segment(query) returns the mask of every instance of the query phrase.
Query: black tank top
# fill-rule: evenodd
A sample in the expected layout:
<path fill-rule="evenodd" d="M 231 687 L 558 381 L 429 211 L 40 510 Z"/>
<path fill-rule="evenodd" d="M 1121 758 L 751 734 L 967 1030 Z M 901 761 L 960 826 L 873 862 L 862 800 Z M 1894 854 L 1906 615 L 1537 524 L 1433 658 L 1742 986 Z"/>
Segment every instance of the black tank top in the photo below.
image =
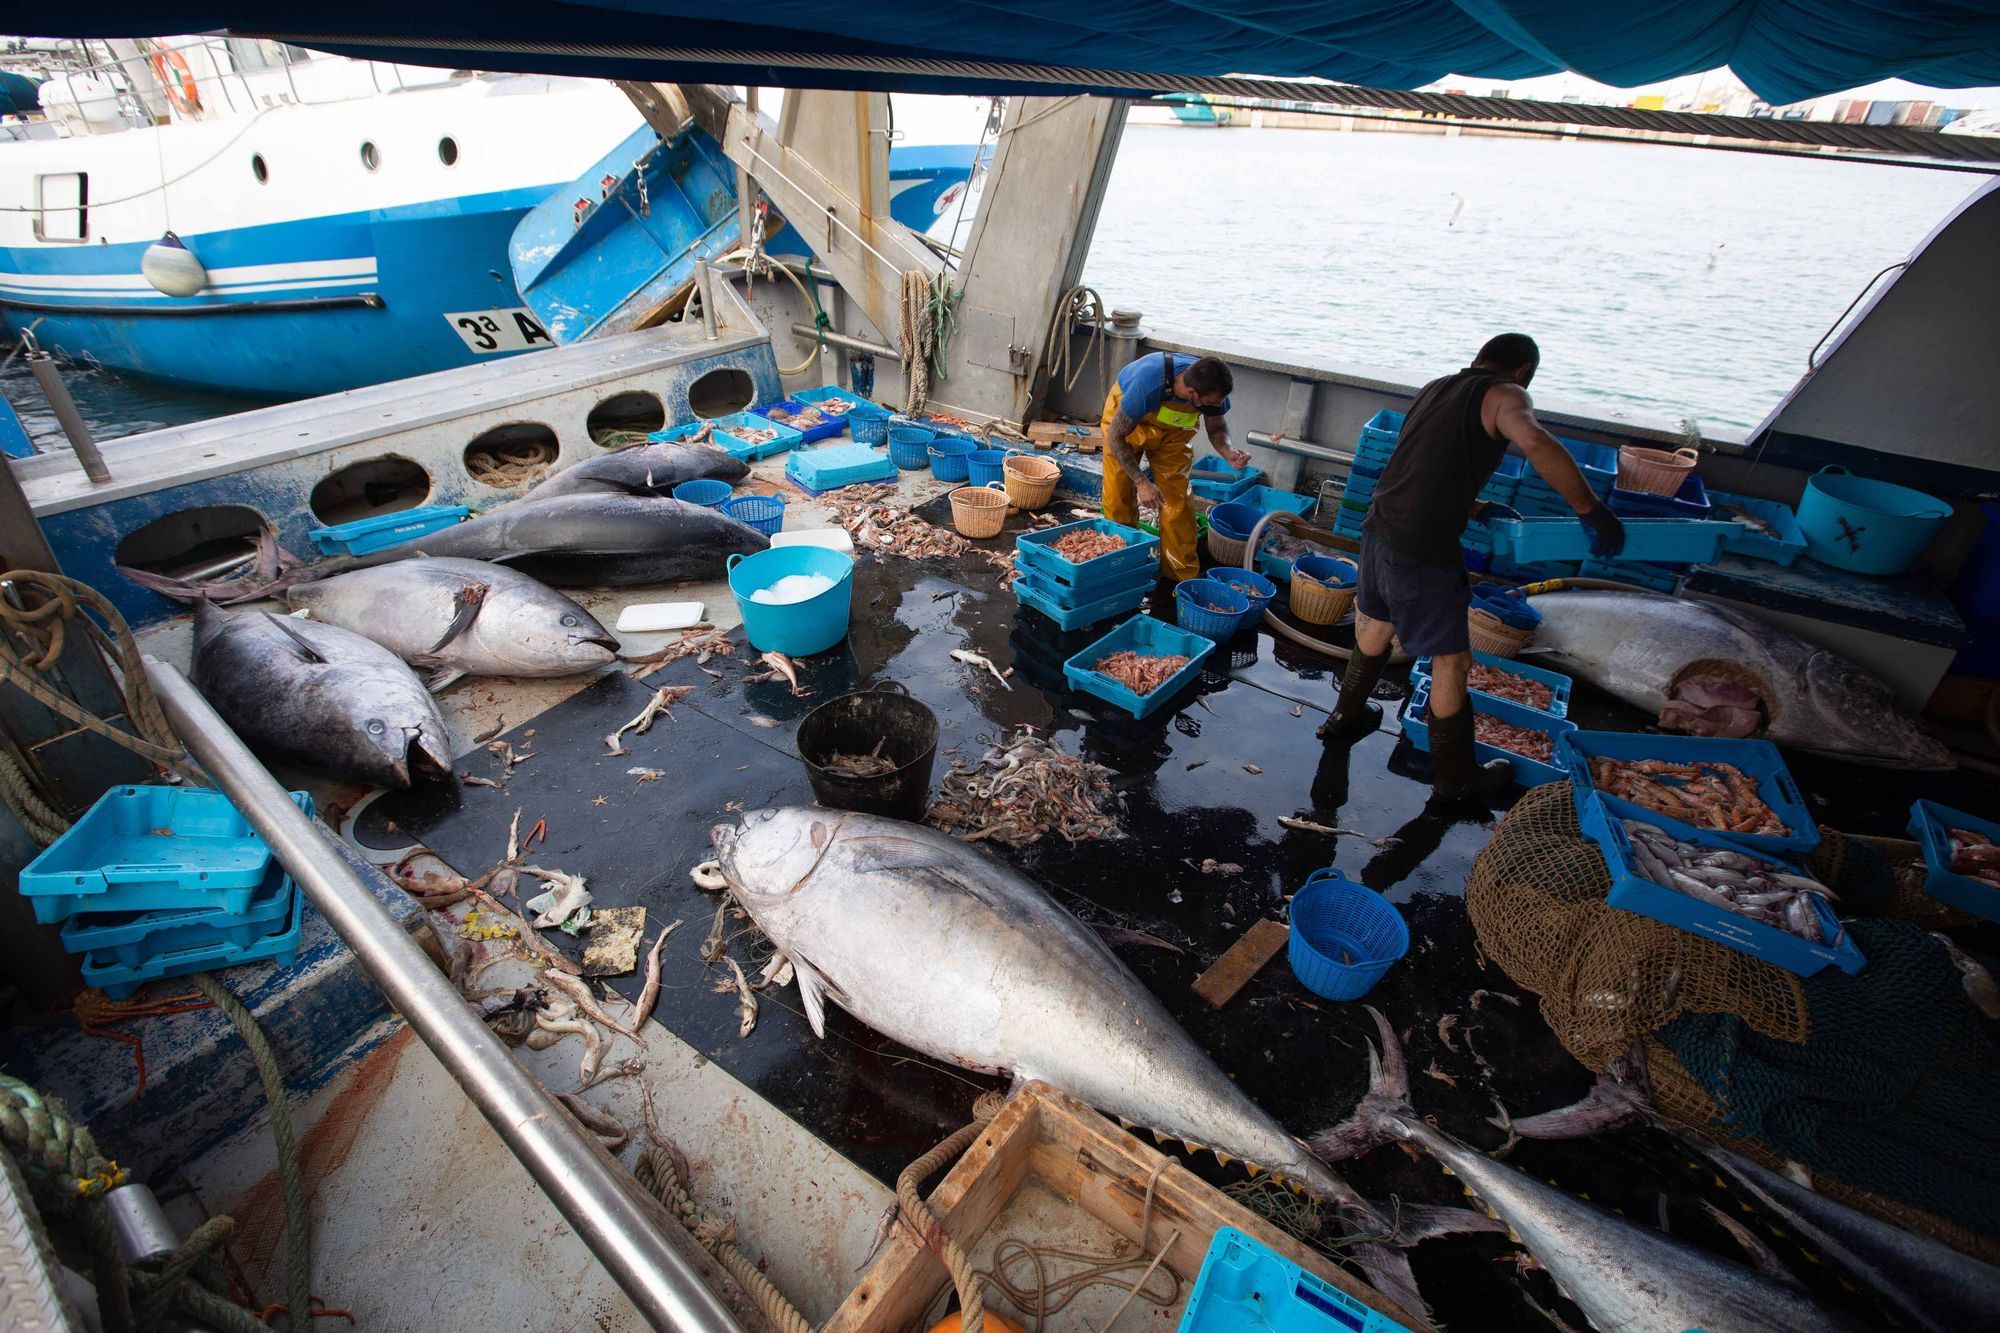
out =
<path fill-rule="evenodd" d="M 1381 540 L 1404 559 L 1451 566 L 1462 566 L 1459 541 L 1475 498 L 1505 455 L 1506 441 L 1483 430 L 1480 416 L 1487 391 L 1504 378 L 1484 370 L 1468 368 L 1423 386 L 1408 413 L 1397 444 L 1375 490 L 1363 531 L 1372 539 Z"/>

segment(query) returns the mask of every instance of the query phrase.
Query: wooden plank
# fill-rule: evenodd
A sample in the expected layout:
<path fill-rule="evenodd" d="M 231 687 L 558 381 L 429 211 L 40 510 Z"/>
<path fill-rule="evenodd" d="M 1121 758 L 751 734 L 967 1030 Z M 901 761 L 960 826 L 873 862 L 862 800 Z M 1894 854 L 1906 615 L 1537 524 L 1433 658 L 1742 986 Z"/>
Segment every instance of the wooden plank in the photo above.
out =
<path fill-rule="evenodd" d="M 1030 424 L 1027 431 L 1029 441 L 1039 449 L 1048 449 L 1059 443 L 1064 443 L 1082 452 L 1093 453 L 1102 449 L 1103 434 L 1101 426 L 1096 424 L 1045 421 Z"/>
<path fill-rule="evenodd" d="M 1214 1007 L 1221 1008 L 1287 943 L 1288 927 L 1283 923 L 1268 918 L 1257 922 L 1192 984 L 1194 992 Z"/>

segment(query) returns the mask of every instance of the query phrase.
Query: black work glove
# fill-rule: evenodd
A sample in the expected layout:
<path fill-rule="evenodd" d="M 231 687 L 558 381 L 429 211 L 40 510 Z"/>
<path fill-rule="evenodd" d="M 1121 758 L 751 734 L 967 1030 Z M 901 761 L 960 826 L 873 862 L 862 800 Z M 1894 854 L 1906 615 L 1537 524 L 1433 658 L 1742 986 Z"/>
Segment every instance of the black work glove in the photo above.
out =
<path fill-rule="evenodd" d="M 1476 515 L 1476 521 L 1489 523 L 1503 519 L 1521 521 L 1523 516 L 1511 506 L 1496 502 L 1483 502 Z"/>
<path fill-rule="evenodd" d="M 1625 528 L 1618 516 L 1600 502 L 1581 514 L 1580 518 L 1590 530 L 1590 549 L 1593 556 L 1600 559 L 1616 558 L 1625 546 Z"/>

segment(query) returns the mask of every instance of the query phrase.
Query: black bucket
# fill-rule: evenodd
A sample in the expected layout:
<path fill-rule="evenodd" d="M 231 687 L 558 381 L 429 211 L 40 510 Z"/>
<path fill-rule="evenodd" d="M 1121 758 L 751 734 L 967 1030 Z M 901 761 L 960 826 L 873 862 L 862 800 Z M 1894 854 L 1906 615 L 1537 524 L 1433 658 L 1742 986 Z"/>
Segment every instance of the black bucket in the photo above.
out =
<path fill-rule="evenodd" d="M 817 800 L 827 807 L 921 822 L 927 807 L 939 733 L 936 715 L 896 682 L 882 682 L 868 690 L 842 696 L 819 706 L 800 723 L 795 740 Z M 880 744 L 880 754 L 897 765 L 893 771 L 878 776 L 854 777 L 831 772 L 821 766 L 831 754 L 868 755 Z"/>

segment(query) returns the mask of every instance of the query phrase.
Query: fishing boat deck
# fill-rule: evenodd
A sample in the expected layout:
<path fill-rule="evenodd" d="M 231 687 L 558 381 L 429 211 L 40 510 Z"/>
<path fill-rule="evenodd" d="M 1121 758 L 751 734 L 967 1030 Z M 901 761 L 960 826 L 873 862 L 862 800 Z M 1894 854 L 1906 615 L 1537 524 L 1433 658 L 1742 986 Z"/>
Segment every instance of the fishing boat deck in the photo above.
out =
<path fill-rule="evenodd" d="M 1218 650 L 1194 695 L 1143 723 L 1064 686 L 1060 663 L 1106 628 L 1066 635 L 1014 602 L 991 563 L 976 555 L 928 562 L 866 556 L 856 565 L 851 635 L 838 648 L 801 662 L 801 698 L 782 681 L 749 682 L 754 650 L 711 659 L 714 678 L 688 657 L 640 680 L 613 669 L 593 679 L 461 682 L 441 697 L 467 772 L 505 782 L 504 788 L 438 784 L 374 801 L 351 834 L 379 860 L 417 842 L 469 877 L 501 859 L 510 823 L 545 832 L 531 859 L 585 877 L 598 907 L 645 906 L 650 930 L 679 919 L 643 1052 L 620 1040 L 608 1064 L 642 1054 L 644 1072 L 606 1082 L 587 1095 L 643 1138 L 647 1099 L 693 1165 L 696 1197 L 737 1223 L 740 1242 L 814 1321 L 826 1317 L 859 1272 L 898 1170 L 968 1119 L 975 1096 L 1001 1084 L 921 1058 L 832 1011 L 825 1040 L 814 1038 L 791 990 L 763 992 L 755 1031 L 739 1037 L 736 994 L 700 956 L 718 905 L 687 874 L 710 854 L 708 828 L 738 811 L 813 799 L 791 741 L 798 721 L 821 701 L 883 681 L 898 681 L 940 717 L 940 771 L 1027 725 L 1112 769 L 1121 839 L 992 848 L 1089 923 L 1122 929 L 1112 947 L 1250 1096 L 1301 1135 L 1340 1121 L 1365 1087 L 1368 1014 L 1312 995 L 1275 961 L 1219 1011 L 1195 996 L 1189 985 L 1259 918 L 1278 917 L 1310 871 L 1333 864 L 1396 902 L 1411 927 L 1412 951 L 1369 995 L 1406 1037 L 1418 1106 L 1467 1141 L 1493 1147 L 1492 1099 L 1519 1115 L 1571 1102 L 1591 1081 L 1544 1025 L 1531 998 L 1472 1009 L 1474 991 L 1518 991 L 1481 953 L 1461 902 L 1466 874 L 1492 822 L 1430 810 L 1429 760 L 1400 733 L 1401 672 L 1384 684 L 1385 725 L 1350 749 L 1323 749 L 1311 733 L 1336 696 L 1339 667 L 1260 631 Z M 422 1048 L 401 1033 L 312 1099 L 306 1150 L 315 1188 L 316 1262 L 330 1297 L 372 1325 L 394 1326 L 429 1308 L 464 1326 L 633 1326 L 637 1319 Z M 1501 1237 L 1433 1241 L 1412 1252 L 1417 1275 L 1444 1325 L 1542 1328 L 1521 1292 L 1554 1302 L 1547 1280 L 1520 1276 Z M 1595 1200 L 1651 1214 L 1661 1194 L 1692 1188 L 1692 1176 L 1625 1138 L 1520 1147 L 1515 1163 Z M 1809 759 L 1794 768 L 1828 820 L 1857 832 L 1897 832 L 1910 797 L 1959 780 L 1921 777 L 1887 794 L 1873 772 Z M 269 1206 L 269 1147 L 256 1132 L 187 1164 L 181 1210 Z M 1460 1191 L 1431 1164 L 1380 1152 L 1343 1170 L 1370 1197 L 1455 1204 Z M 586 592 L 579 597 L 608 626 L 632 602 L 701 599 L 718 627 L 737 623 L 733 596 L 721 584 Z M 657 684 L 693 686 L 672 713 L 610 755 L 604 737 L 639 712 Z M 783 486 L 782 457 L 757 464 L 751 488 L 788 491 L 787 529 L 828 525 L 828 506 Z M 1648 719 L 1578 681 L 1572 715 L 1584 725 L 1638 729 Z M 553 1090 L 577 1087 L 576 1042 L 520 1055 Z M 748 922 L 726 921 L 730 954 L 752 973 L 764 957 Z M 907 503 L 939 504 L 947 486 L 907 472 L 897 485 Z M 149 632 L 148 651 L 184 663 L 185 623 Z M 476 742 L 493 736 L 532 756 L 510 774 Z M 1477 1052 L 1437 1036 L 1444 1014 L 1480 1031 Z M 1008 685 L 948 655 L 962 647 L 1012 671 Z M 1187 1164 L 1219 1185 L 1245 1178 L 1204 1155 Z M 625 636 L 628 656 L 656 651 L 671 635 Z M 345 809 L 356 793 L 320 787 L 322 809 Z M 1349 831 L 1337 836 L 1280 826 L 1282 816 Z M 1100 1327 L 1112 1301 L 1071 1309 Z M 1238 873 L 1203 873 L 1203 858 L 1241 865 Z M 610 983 L 629 998 L 641 984 L 636 972 Z M 259 1289 L 277 1290 L 274 1245 Z M 451 1262 L 459 1254 L 485 1256 L 469 1273 Z M 505 965 L 483 984 L 510 984 Z"/>

